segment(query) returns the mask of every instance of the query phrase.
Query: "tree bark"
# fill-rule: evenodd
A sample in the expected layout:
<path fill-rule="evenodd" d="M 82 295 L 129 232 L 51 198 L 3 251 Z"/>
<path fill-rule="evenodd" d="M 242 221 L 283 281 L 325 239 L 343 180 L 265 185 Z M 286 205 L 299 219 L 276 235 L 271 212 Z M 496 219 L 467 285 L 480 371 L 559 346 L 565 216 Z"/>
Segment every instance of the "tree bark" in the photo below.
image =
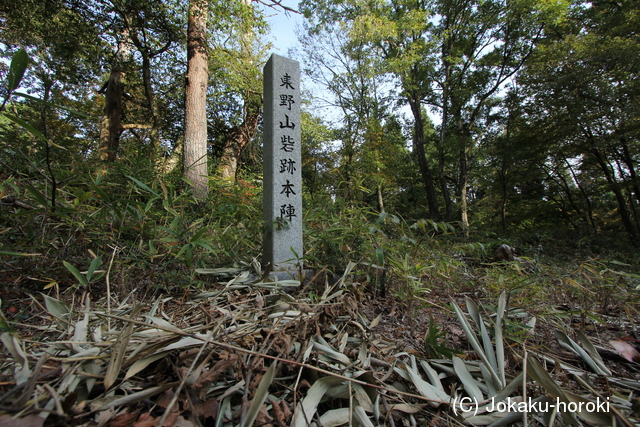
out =
<path fill-rule="evenodd" d="M 121 122 L 123 105 L 124 89 L 124 63 L 130 52 L 128 31 L 124 30 L 122 34 L 122 38 L 118 44 L 118 51 L 115 56 L 109 79 L 100 92 L 105 94 L 105 102 L 104 113 L 100 123 L 99 159 L 111 162 L 116 160 L 119 147 L 119 142 L 123 129 Z"/>
<path fill-rule="evenodd" d="M 592 152 L 603 172 L 611 190 L 615 195 L 618 205 L 618 213 L 632 244 L 636 247 L 640 246 L 640 244 L 638 240 L 637 231 L 632 222 L 627 208 L 626 201 L 611 169 L 608 164 L 608 162 L 600 150 L 593 148 Z"/>
<path fill-rule="evenodd" d="M 426 192 L 429 209 L 430 218 L 436 221 L 440 221 L 440 216 L 433 178 L 427 162 L 424 146 L 424 121 L 422 116 L 421 105 L 418 97 L 413 94 L 407 98 L 414 117 L 414 133 L 413 140 L 419 166 Z"/>
<path fill-rule="evenodd" d="M 208 60 L 206 39 L 207 23 L 207 0 L 190 0 L 188 16 L 187 43 L 187 59 L 188 57 L 185 96 L 185 127 L 183 157 L 184 176 L 192 185 L 195 197 L 200 201 L 208 197 L 207 134 L 206 100 L 208 73 Z"/>
<path fill-rule="evenodd" d="M 235 180 L 239 158 L 244 148 L 253 138 L 257 130 L 261 111 L 261 107 L 259 102 L 254 102 L 255 105 L 250 105 L 245 112 L 243 123 L 230 129 L 225 133 L 225 145 L 217 169 L 217 174 L 224 179 Z"/>

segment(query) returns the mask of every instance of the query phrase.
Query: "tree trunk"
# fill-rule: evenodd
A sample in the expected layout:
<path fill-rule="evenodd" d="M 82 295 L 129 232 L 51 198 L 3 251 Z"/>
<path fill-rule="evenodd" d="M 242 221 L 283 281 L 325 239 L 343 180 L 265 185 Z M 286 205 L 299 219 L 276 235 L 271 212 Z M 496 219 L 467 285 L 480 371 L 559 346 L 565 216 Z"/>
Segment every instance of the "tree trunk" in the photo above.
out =
<path fill-rule="evenodd" d="M 468 208 L 467 198 L 468 176 L 468 151 L 466 142 L 463 141 L 463 146 L 460 151 L 460 179 L 459 184 L 461 204 L 461 224 L 466 236 L 468 236 L 469 231 Z"/>
<path fill-rule="evenodd" d="M 626 138 L 622 137 L 620 142 L 622 147 L 622 158 L 628 169 L 631 179 L 631 184 L 635 194 L 636 201 L 640 204 L 640 180 L 636 172 L 633 156 L 631 155 L 628 144 Z"/>
<path fill-rule="evenodd" d="M 459 191 L 461 203 L 461 224 L 466 236 L 468 236 L 469 231 L 468 206 L 467 200 L 469 174 L 468 169 L 468 160 L 471 138 L 471 133 L 468 127 L 464 123 L 460 115 L 458 115 L 460 139 L 461 143 L 459 163 Z"/>
<path fill-rule="evenodd" d="M 199 200 L 205 199 L 208 195 L 207 138 L 206 96 L 207 92 L 208 68 L 208 60 L 206 38 L 207 12 L 207 0 L 190 0 L 188 16 L 187 43 L 187 54 L 188 58 L 185 97 L 185 126 L 183 158 L 184 177 L 192 184 L 195 197 Z"/>
<path fill-rule="evenodd" d="M 109 79 L 100 91 L 105 94 L 105 101 L 104 114 L 101 120 L 100 125 L 99 159 L 112 162 L 116 160 L 119 146 L 119 142 L 123 129 L 121 122 L 124 91 L 124 63 L 130 52 L 129 41 L 129 35 L 127 30 L 123 30 L 122 34 L 122 38 L 118 44 L 118 51 L 115 56 Z"/>
<path fill-rule="evenodd" d="M 637 231 L 632 222 L 629 214 L 624 196 L 606 159 L 600 150 L 596 149 L 592 149 L 592 153 L 596 159 L 602 170 L 609 185 L 610 189 L 615 195 L 618 205 L 618 212 L 621 220 L 628 234 L 632 244 L 637 247 L 640 245 L 637 235 Z"/>
<path fill-rule="evenodd" d="M 414 118 L 414 136 L 413 140 L 419 166 L 426 192 L 429 209 L 430 218 L 436 221 L 440 220 L 439 210 L 436 195 L 433 178 L 427 162 L 424 146 L 424 121 L 422 116 L 421 105 L 418 97 L 411 96 L 408 99 Z"/>
<path fill-rule="evenodd" d="M 244 148 L 253 138 L 257 130 L 261 111 L 260 105 L 257 101 L 254 106 L 249 106 L 250 112 L 245 112 L 245 117 L 242 124 L 231 128 L 225 135 L 225 146 L 217 168 L 217 175 L 224 179 L 235 180 L 239 158 Z"/>
<path fill-rule="evenodd" d="M 449 88 L 452 66 L 448 59 L 451 46 L 451 40 L 449 37 L 446 43 L 443 43 L 442 50 L 442 58 L 445 69 L 445 73 L 443 85 L 442 98 L 442 117 L 441 124 L 438 147 L 439 158 L 438 169 L 438 177 L 445 204 L 445 221 L 450 222 L 453 218 L 453 204 L 451 198 L 444 171 L 445 163 L 445 152 L 444 147 L 446 140 L 446 135 L 448 123 L 449 109 Z"/>

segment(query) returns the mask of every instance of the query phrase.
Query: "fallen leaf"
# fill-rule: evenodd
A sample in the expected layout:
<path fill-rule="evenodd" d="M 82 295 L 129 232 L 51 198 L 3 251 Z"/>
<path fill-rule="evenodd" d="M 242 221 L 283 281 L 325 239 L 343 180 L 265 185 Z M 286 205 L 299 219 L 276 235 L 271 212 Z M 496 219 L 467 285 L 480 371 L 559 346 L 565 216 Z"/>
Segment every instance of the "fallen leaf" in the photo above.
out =
<path fill-rule="evenodd" d="M 12 416 L 4 414 L 6 415 L 0 415 L 0 425 L 4 427 L 41 427 L 45 420 L 37 415 L 31 415 L 21 418 L 13 418 Z"/>
<path fill-rule="evenodd" d="M 111 427 L 127 427 L 132 426 L 138 417 L 140 412 L 135 412 L 131 413 L 127 412 L 128 413 L 122 413 L 118 415 L 109 421 L 108 426 Z"/>
<path fill-rule="evenodd" d="M 145 413 L 141 415 L 132 427 L 156 427 L 158 420 L 158 419 L 154 417 L 149 413 Z"/>
<path fill-rule="evenodd" d="M 630 361 L 640 362 L 640 353 L 630 344 L 623 340 L 617 339 L 609 341 L 610 345 L 611 345 L 626 359 Z"/>

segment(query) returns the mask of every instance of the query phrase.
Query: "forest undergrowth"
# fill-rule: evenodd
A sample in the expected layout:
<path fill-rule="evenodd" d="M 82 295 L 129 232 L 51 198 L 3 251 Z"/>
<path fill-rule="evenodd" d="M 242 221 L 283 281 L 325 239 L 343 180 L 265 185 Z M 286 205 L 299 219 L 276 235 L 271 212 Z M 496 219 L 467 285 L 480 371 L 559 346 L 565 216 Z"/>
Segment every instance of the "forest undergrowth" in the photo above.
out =
<path fill-rule="evenodd" d="M 265 282 L 260 258 L 262 232 L 259 180 L 231 184 L 213 179 L 210 201 L 198 204 L 178 185 L 126 174 L 131 171 L 81 175 L 60 188 L 54 210 L 44 188 L 10 178 L 2 182 L 1 283 L 2 313 L 2 420 L 21 418 L 37 425 L 157 425 L 163 416 L 165 425 L 303 425 L 317 418 L 317 425 L 338 425 L 358 417 L 360 425 L 411 425 L 428 421 L 433 425 L 525 423 L 519 411 L 491 412 L 486 404 L 493 398 L 560 400 L 577 405 L 609 398 L 613 409 L 603 412 L 530 413 L 528 424 L 610 423 L 614 417 L 626 426 L 638 421 L 635 349 L 640 280 L 638 255 L 597 235 L 580 241 L 546 230 L 523 231 L 508 238 L 476 230 L 466 234 L 455 225 L 324 202 L 322 209 L 308 202 L 305 215 L 305 268 L 311 270 L 310 281 Z M 520 249 L 515 261 L 496 261 L 493 250 L 503 243 Z M 480 403 L 480 412 L 462 414 L 455 406 L 463 396 Z"/>

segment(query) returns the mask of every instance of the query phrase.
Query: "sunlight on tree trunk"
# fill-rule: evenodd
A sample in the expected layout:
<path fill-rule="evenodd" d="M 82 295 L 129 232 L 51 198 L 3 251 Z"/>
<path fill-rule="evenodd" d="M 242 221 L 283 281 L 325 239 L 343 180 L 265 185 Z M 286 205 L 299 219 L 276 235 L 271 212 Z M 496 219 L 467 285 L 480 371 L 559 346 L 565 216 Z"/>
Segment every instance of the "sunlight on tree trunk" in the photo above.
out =
<path fill-rule="evenodd" d="M 188 38 L 187 51 L 188 59 L 185 98 L 185 127 L 183 157 L 184 177 L 192 183 L 195 197 L 200 200 L 204 199 L 208 196 L 207 135 L 206 99 L 208 72 L 208 62 L 206 41 L 207 21 L 207 2 L 202 0 L 191 0 L 188 15 Z"/>

